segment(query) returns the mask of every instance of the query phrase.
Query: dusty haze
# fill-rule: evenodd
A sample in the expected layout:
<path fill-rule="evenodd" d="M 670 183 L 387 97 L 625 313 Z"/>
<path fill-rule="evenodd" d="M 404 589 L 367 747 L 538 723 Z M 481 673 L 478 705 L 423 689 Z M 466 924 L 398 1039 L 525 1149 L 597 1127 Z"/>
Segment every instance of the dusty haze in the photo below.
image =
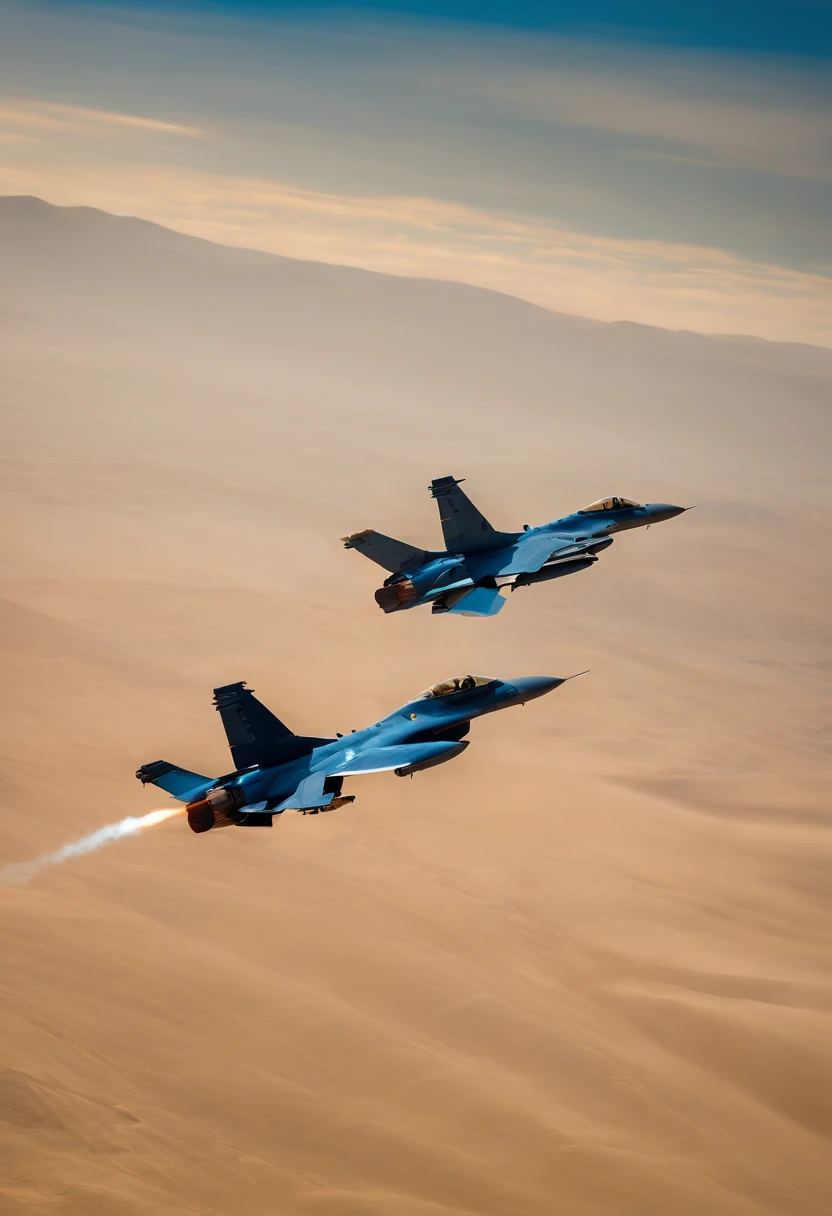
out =
<path fill-rule="evenodd" d="M 39 876 L 27 888 L 2 888 L 4 1034 L 0 1048 L 0 1209 L 11 1214 L 323 1216 L 546 1216 L 550 1213 L 819 1216 L 832 1206 L 832 1022 L 829 770 L 829 400 L 832 354 L 826 350 L 577 320 L 475 288 L 396 278 L 213 246 L 131 219 L 0 198 L 0 304 L 5 432 L 3 861 L 24 861 L 112 820 L 165 804 L 132 778 L 138 764 L 162 757 L 211 774 L 227 770 L 228 754 L 210 689 L 241 678 L 298 732 L 323 734 L 368 724 L 429 683 L 453 673 L 591 675 L 524 709 L 476 723 L 463 758 L 406 782 L 389 775 L 351 781 L 355 805 L 316 819 L 284 814 L 273 830 L 192 835 L 180 819 Z M 454 473 L 498 528 L 541 522 L 605 494 L 700 504 L 686 517 L 620 538 L 589 573 L 518 593 L 494 621 L 381 615 L 372 599 L 377 570 L 337 539 L 365 525 L 426 545 L 441 535 L 427 481 Z"/>

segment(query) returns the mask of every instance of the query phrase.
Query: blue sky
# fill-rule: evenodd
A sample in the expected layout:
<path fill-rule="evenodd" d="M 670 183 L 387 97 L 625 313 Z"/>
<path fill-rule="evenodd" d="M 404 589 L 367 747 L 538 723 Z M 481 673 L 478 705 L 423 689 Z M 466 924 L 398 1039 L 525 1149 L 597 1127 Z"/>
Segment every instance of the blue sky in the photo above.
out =
<path fill-rule="evenodd" d="M 378 4 L 359 10 L 345 6 L 207 3 L 86 4 L 0 1 L 0 193 L 37 193 L 55 202 L 88 204 L 148 218 L 224 242 L 399 273 L 452 278 L 505 290 L 562 311 L 678 327 L 832 344 L 829 294 L 832 239 L 832 71 L 819 52 L 828 45 L 830 7 L 827 3 L 678 5 Z"/>
<path fill-rule="evenodd" d="M 667 45 L 821 56 L 832 54 L 832 6 L 825 0 L 704 0 L 685 4 L 672 0 L 608 0 L 604 3 L 576 0 L 370 0 L 360 5 L 338 4 L 317 0 L 300 5 L 272 0 L 161 0 L 154 7 L 195 11 L 219 10 L 229 14 L 328 16 L 335 12 L 390 14 L 592 38 L 633 40 Z M 112 7 L 112 0 L 97 0 Z"/>

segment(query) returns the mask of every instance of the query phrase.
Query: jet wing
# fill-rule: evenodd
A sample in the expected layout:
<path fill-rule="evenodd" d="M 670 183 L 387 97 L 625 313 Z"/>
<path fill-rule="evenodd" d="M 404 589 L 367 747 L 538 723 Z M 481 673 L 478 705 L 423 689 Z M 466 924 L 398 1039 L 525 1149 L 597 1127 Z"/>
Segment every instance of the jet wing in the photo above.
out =
<path fill-rule="evenodd" d="M 389 771 L 415 771 L 442 763 L 460 754 L 467 747 L 467 742 L 436 741 L 428 743 L 413 743 L 374 748 L 354 752 L 348 748 L 339 762 L 326 770 L 330 776 L 347 776 Z"/>
<path fill-rule="evenodd" d="M 575 537 L 552 534 L 531 537 L 527 540 L 521 540 L 514 546 L 491 555 L 492 563 L 489 567 L 489 573 L 496 577 L 537 572 L 552 556 L 557 556 L 560 550 L 567 550 L 575 546 Z"/>

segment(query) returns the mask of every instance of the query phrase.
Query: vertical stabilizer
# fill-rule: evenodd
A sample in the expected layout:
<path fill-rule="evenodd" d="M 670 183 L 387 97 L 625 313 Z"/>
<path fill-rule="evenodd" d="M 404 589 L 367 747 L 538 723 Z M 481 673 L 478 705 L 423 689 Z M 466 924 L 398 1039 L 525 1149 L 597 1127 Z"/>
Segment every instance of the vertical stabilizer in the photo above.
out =
<path fill-rule="evenodd" d="M 244 769 L 256 764 L 265 764 L 279 762 L 278 758 L 285 752 L 285 743 L 294 738 L 293 733 L 246 688 L 245 681 L 214 689 L 214 703 L 222 719 L 236 769 Z"/>
<path fill-rule="evenodd" d="M 433 498 L 437 500 L 446 548 L 450 552 L 466 554 L 501 548 L 514 542 L 517 534 L 498 532 L 474 505 L 468 497 L 459 487 L 462 480 L 447 476 L 433 479 L 429 488 Z"/>

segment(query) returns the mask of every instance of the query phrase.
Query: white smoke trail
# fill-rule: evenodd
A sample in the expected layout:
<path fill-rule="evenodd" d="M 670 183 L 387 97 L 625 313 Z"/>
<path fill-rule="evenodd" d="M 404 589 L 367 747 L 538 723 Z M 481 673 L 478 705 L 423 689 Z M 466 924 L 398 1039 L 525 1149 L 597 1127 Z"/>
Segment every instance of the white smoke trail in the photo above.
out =
<path fill-rule="evenodd" d="M 56 851 L 42 855 L 28 862 L 7 864 L 0 869 L 0 885 L 23 885 L 45 868 L 63 863 L 81 855 L 95 851 L 122 838 L 132 835 L 182 812 L 183 808 L 174 807 L 168 809 L 156 810 L 139 817 L 127 817 L 117 823 L 109 824 L 86 836 L 65 845 Z"/>

